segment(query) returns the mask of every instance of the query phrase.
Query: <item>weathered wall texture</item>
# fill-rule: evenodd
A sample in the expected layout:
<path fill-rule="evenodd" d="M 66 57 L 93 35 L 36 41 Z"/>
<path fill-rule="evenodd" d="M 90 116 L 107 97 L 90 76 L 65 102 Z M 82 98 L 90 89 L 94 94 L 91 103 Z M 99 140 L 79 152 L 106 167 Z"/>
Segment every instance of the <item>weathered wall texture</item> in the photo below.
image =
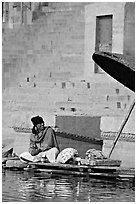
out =
<path fill-rule="evenodd" d="M 113 15 L 112 32 L 112 52 L 117 53 L 126 54 L 134 58 L 135 54 L 135 4 L 131 3 L 119 2 L 103 3 L 97 2 L 99 3 L 94 3 L 85 6 L 85 64 L 84 75 L 86 79 L 94 83 L 98 82 L 103 89 L 106 90 L 108 97 L 108 103 L 111 101 L 113 104 L 113 111 L 116 104 L 117 104 L 117 108 L 123 104 L 120 101 L 124 99 L 121 94 L 126 89 L 119 84 L 118 90 L 116 87 L 118 85 L 116 81 L 111 77 L 105 73 L 99 74 L 95 74 L 94 69 L 94 62 L 91 58 L 91 54 L 95 52 L 96 36 L 96 17 L 98 16 Z M 124 138 L 123 141 L 119 141 L 113 153 L 112 158 L 122 160 L 122 166 L 130 167 L 134 167 L 135 163 L 135 145 L 134 140 L 131 142 L 124 141 Z M 100 127 L 102 132 L 117 132 L 121 126 L 123 122 L 125 117 L 125 113 L 127 112 L 129 108 L 125 111 L 121 112 L 117 115 L 117 111 L 114 113 L 109 114 L 110 113 L 110 106 L 107 113 L 101 117 L 101 123 Z M 125 133 L 135 133 L 135 109 L 130 117 L 130 118 L 123 131 Z M 109 139 L 104 138 L 103 152 L 107 154 L 110 152 L 114 138 L 110 136 Z M 102 90 L 98 91 L 97 90 L 97 94 L 101 96 L 103 95 Z M 134 93 L 130 93 L 132 97 L 130 104 L 130 106 L 132 102 L 134 97 Z M 114 94 L 112 86 L 116 88 L 116 95 Z M 103 102 L 100 98 L 100 105 Z M 122 108 L 118 108 L 119 111 Z"/>
<path fill-rule="evenodd" d="M 92 117 L 82 116 L 84 117 L 78 116 L 58 116 L 56 120 L 56 126 L 63 132 L 78 135 L 87 137 L 91 138 L 95 139 L 93 138 L 101 139 L 100 122 L 100 117 Z"/>
<path fill-rule="evenodd" d="M 122 161 L 121 166 L 121 167 L 128 168 L 135 168 L 135 142 L 134 140 L 129 142 L 128 140 L 128 142 L 123 140 L 124 141 L 118 141 L 113 152 L 111 156 L 111 159 L 118 159 Z M 103 147 L 102 152 L 107 155 L 109 154 L 113 143 L 113 140 L 108 140 L 104 139 L 103 143 Z"/>
<path fill-rule="evenodd" d="M 125 15 L 124 26 L 125 24 L 124 29 L 124 54 L 126 54 L 132 57 L 135 57 L 135 3 L 131 2 L 133 3 L 126 3 L 125 8 Z"/>
<path fill-rule="evenodd" d="M 21 82 L 29 80 L 47 81 L 66 80 L 70 80 L 74 78 L 82 77 L 83 73 L 84 61 L 84 8 L 83 4 L 73 5 L 69 4 L 64 7 L 59 4 L 55 4 L 55 8 L 50 7 L 46 7 L 46 11 L 40 12 L 35 10 L 35 16 L 37 12 L 39 18 L 33 21 L 32 25 L 23 25 L 21 26 L 15 23 L 12 29 L 8 28 L 3 23 L 3 89 Z"/>
<path fill-rule="evenodd" d="M 135 49 L 130 47 L 130 49 L 126 46 L 129 45 L 129 41 L 132 37 L 132 43 L 135 42 L 134 36 L 134 32 L 132 35 L 132 31 L 133 31 L 135 27 L 134 22 L 135 16 L 132 21 L 131 19 L 134 15 L 133 8 L 134 8 L 133 4 L 132 6 L 128 5 L 127 7 L 125 2 L 121 2 L 117 3 L 117 2 L 106 3 L 102 2 L 103 3 L 97 2 L 99 3 L 91 3 L 90 5 L 86 5 L 85 8 L 85 71 L 85 78 L 94 82 L 98 81 L 107 83 L 112 82 L 116 82 L 111 77 L 104 73 L 102 77 L 102 74 L 95 74 L 94 71 L 94 62 L 91 58 L 91 55 L 95 52 L 96 30 L 96 17 L 99 16 L 113 15 L 112 34 L 112 52 L 116 53 L 120 53 L 123 54 L 124 52 L 124 44 L 126 49 L 128 50 L 128 54 L 132 54 L 131 49 Z M 129 26 L 131 27 L 130 31 L 128 31 Z"/>

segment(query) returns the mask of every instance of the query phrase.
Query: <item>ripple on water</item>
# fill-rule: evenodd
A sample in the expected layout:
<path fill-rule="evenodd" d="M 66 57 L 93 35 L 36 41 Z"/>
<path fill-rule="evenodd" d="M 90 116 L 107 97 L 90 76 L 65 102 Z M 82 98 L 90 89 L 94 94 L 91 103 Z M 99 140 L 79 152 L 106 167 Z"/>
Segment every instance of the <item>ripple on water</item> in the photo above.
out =
<path fill-rule="evenodd" d="M 135 202 L 135 197 L 134 184 L 127 182 L 119 182 L 106 180 L 92 179 L 73 177 L 67 176 L 69 177 L 58 177 L 50 178 L 45 175 L 41 174 L 31 174 L 27 172 L 20 172 L 4 171 L 2 174 L 2 202 L 19 202 L 23 201 L 30 202 L 37 202 L 35 201 L 44 202 L 74 202 L 72 201 L 86 202 L 90 201 L 91 202 Z"/>

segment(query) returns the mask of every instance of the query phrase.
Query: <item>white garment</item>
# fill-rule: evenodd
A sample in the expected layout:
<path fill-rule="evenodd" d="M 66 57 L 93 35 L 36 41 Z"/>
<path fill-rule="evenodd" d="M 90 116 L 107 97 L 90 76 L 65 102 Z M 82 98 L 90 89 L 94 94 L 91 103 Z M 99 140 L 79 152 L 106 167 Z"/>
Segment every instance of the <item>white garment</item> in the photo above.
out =
<path fill-rule="evenodd" d="M 22 155 L 21 153 L 19 157 L 21 161 L 26 163 L 31 162 L 36 162 L 41 161 L 42 158 L 47 158 L 50 163 L 52 163 L 56 161 L 56 158 L 59 152 L 59 150 L 55 147 L 51 148 L 51 149 L 44 152 L 40 152 L 38 155 L 34 156 L 33 156 L 28 152 L 23 152 Z"/>

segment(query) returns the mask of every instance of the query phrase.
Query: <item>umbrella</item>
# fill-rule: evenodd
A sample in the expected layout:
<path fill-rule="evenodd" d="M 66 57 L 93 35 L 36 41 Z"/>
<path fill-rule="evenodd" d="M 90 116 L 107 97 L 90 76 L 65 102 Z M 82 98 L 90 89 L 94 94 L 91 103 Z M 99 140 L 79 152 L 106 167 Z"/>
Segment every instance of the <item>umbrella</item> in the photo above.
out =
<path fill-rule="evenodd" d="M 106 72 L 115 79 L 131 90 L 135 92 L 135 62 L 134 58 L 129 57 L 131 56 L 121 54 L 105 52 L 95 52 L 92 56 L 92 58 L 95 62 L 98 65 Z"/>
<path fill-rule="evenodd" d="M 96 64 L 97 64 L 106 72 L 111 76 L 121 83 L 125 86 L 127 87 L 131 90 L 135 92 L 135 60 L 132 58 L 128 56 L 120 54 L 115 53 L 103 52 L 95 52 L 92 56 L 92 57 Z M 133 109 L 135 105 L 135 100 L 134 100 L 121 126 L 113 143 L 112 147 L 110 151 L 109 156 L 110 157 L 113 151 L 122 131 L 128 120 Z"/>

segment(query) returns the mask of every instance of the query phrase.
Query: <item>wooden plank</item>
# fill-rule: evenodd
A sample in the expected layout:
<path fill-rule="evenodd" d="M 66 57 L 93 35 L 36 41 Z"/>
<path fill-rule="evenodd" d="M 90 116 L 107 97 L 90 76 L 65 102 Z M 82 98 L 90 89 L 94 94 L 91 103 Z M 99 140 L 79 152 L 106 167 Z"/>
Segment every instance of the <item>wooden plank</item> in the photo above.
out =
<path fill-rule="evenodd" d="M 53 174 L 54 173 L 63 174 L 67 175 L 65 174 L 70 175 L 78 175 L 79 176 L 88 175 L 88 173 L 73 171 L 62 170 L 58 169 L 60 170 L 56 169 L 52 170 L 54 169 L 50 170 L 52 169 L 39 169 L 40 172 L 48 172 Z"/>
<path fill-rule="evenodd" d="M 93 176 L 104 177 L 115 178 L 119 175 L 116 173 L 103 173 L 89 172 L 91 173 L 87 172 L 83 172 L 71 171 L 64 170 L 54 169 L 55 170 L 47 169 L 32 169 L 35 173 L 35 171 L 38 172 L 43 172 L 53 174 L 69 175 L 84 176 Z"/>
<path fill-rule="evenodd" d="M 109 159 L 106 159 L 102 160 L 96 160 L 96 166 L 100 165 L 105 166 L 120 166 L 121 162 L 120 160 L 113 160 Z"/>
<path fill-rule="evenodd" d="M 19 157 L 2 157 L 2 160 L 20 160 Z"/>
<path fill-rule="evenodd" d="M 135 176 L 136 175 L 128 174 L 130 175 L 124 174 L 119 174 L 118 177 L 121 178 L 134 178 Z"/>
<path fill-rule="evenodd" d="M 83 171 L 87 172 L 91 170 L 98 170 L 96 169 L 108 170 L 113 171 L 111 170 L 116 170 L 120 167 L 114 166 L 102 166 L 104 165 L 97 166 L 83 165 L 79 165 L 65 164 L 49 163 L 35 163 L 31 162 L 31 163 L 28 164 L 32 166 L 33 166 L 39 169 L 48 169 L 50 168 L 51 170 L 56 169 L 67 171 L 69 170 L 70 172 L 70 170 L 73 171 L 79 171 L 77 172 Z"/>
<path fill-rule="evenodd" d="M 118 169 L 120 168 L 116 166 L 93 166 L 95 167 L 91 167 L 91 169 L 102 169 L 106 170 L 104 169 L 108 170 L 111 169 L 109 170 Z"/>
<path fill-rule="evenodd" d="M 56 167 L 65 168 L 63 169 L 70 168 L 68 169 L 73 168 L 73 169 L 76 168 L 88 168 L 88 166 L 84 165 L 78 165 L 72 164 L 68 164 L 54 163 L 38 163 L 30 162 L 27 164 L 32 165 L 38 166 L 49 167 Z"/>
<path fill-rule="evenodd" d="M 103 177 L 116 178 L 118 176 L 117 172 L 116 174 L 110 173 L 92 173 L 92 172 L 88 174 L 91 176 L 99 176 Z"/>
<path fill-rule="evenodd" d="M 104 166 L 120 166 L 121 162 L 120 160 L 116 160 L 106 159 L 101 159 L 91 160 L 85 159 L 81 159 L 82 166 L 83 165 L 97 166 L 101 166 L 99 165 Z"/>

